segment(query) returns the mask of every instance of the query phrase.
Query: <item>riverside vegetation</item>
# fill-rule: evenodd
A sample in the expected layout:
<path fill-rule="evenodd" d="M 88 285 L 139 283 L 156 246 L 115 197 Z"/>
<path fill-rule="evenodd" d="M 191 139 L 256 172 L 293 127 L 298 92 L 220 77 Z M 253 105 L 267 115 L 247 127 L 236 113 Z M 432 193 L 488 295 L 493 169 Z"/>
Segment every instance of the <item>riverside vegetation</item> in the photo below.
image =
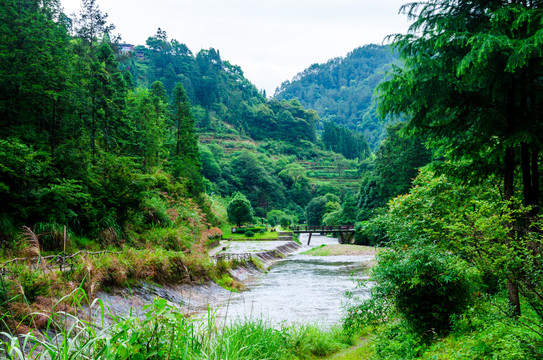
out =
<path fill-rule="evenodd" d="M 197 358 L 281 359 L 325 356 L 360 341 L 341 358 L 472 358 L 536 359 L 543 357 L 543 279 L 541 275 L 541 133 L 543 12 L 540 1 L 431 1 L 404 6 L 412 24 L 409 34 L 392 37 L 392 46 L 369 45 L 322 65 L 316 64 L 281 86 L 274 99 L 257 90 L 243 75 L 241 68 L 222 59 L 217 49 L 202 50 L 196 54 L 160 29 L 132 54 L 119 54 L 119 39 L 94 0 L 83 0 L 80 16 L 72 19 L 62 13 L 57 1 L 9 0 L 0 3 L 0 262 L 1 356 L 9 358 Z M 84 317 L 90 304 L 101 305 L 94 297 L 99 289 L 134 286 L 140 279 L 160 284 L 216 282 L 229 289 L 238 286 L 227 271 L 233 264 L 209 260 L 207 249 L 227 230 L 228 206 L 236 198 L 247 209 L 239 221 L 285 226 L 302 221 L 310 225 L 356 224 L 355 243 L 381 247 L 371 272 L 371 297 L 348 309 L 341 327 L 325 332 L 311 326 L 283 327 L 261 321 L 219 325 L 212 312 L 200 323 L 160 300 L 147 307 L 145 318 L 113 317 L 109 330 L 98 330 L 93 323 L 106 319 L 106 310 Z M 56 270 L 46 259 L 78 252 L 70 271 Z M 390 122 L 387 128 L 375 122 L 377 115 Z"/>

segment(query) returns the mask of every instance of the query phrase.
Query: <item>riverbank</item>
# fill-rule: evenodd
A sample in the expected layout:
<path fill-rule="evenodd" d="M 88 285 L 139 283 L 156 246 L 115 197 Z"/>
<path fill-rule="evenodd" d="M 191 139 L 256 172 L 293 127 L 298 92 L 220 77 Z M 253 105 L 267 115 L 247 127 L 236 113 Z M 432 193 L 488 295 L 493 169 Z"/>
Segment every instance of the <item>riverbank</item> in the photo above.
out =
<path fill-rule="evenodd" d="M 228 272 L 233 279 L 249 286 L 247 291 L 238 293 L 229 291 L 213 282 L 189 281 L 181 285 L 169 285 L 150 282 L 125 282 L 125 286 L 110 286 L 94 292 L 94 311 L 88 311 L 88 305 L 83 305 L 78 317 L 91 322 L 87 323 L 70 316 L 68 323 L 80 327 L 63 327 L 58 325 L 66 322 L 56 314 L 43 316 L 56 322 L 62 337 L 88 337 L 92 341 L 82 349 L 90 354 L 120 351 L 142 351 L 137 343 L 121 344 L 118 339 L 147 339 L 147 350 L 156 349 L 161 343 L 154 337 L 161 336 L 173 352 L 191 354 L 183 358 L 198 359 L 205 355 L 214 358 L 257 359 L 265 357 L 271 359 L 305 359 L 326 356 L 352 345 L 354 341 L 337 326 L 346 289 L 355 287 L 350 274 L 366 266 L 359 264 L 361 256 L 352 256 L 353 252 L 331 257 L 319 257 L 302 254 L 295 249 L 307 250 L 310 246 L 286 246 L 296 251 L 294 255 L 275 254 L 275 250 L 262 249 L 266 242 L 235 242 L 221 243 L 215 254 L 225 250 L 231 253 L 253 252 L 255 258 L 262 254 L 275 257 L 271 260 L 264 257 L 259 261 L 267 262 L 263 272 L 255 266 L 252 261 L 217 261 L 217 266 Z M 30 339 L 43 348 L 49 348 L 54 352 L 76 352 L 81 350 L 67 344 L 58 343 L 46 333 L 38 340 L 30 333 L 19 338 Z M 18 346 L 17 335 L 8 335 L 3 345 L 7 353 Z M 116 277 L 113 273 L 130 271 L 119 257 L 107 278 Z M 319 246 L 319 242 L 325 242 L 333 250 L 335 238 L 317 237 L 313 246 Z M 192 331 L 192 339 L 177 339 L 172 333 Z M 98 345 L 105 339 L 109 339 L 111 348 L 104 350 Z M 42 358 L 37 348 L 26 352 Z M 281 242 L 272 241 L 268 244 L 285 247 Z M 373 256 L 367 254 L 361 257 L 368 262 Z M 190 280 L 192 272 L 190 267 L 185 277 Z M 274 334 L 282 334 L 280 338 L 270 341 Z M 68 333 L 77 328 L 82 334 Z M 90 268 L 86 269 L 92 276 L 97 276 Z M 271 269 L 270 263 L 279 260 Z"/>
<path fill-rule="evenodd" d="M 339 244 L 328 245 L 322 244 L 321 246 L 313 248 L 307 251 L 303 252 L 303 254 L 315 256 L 375 256 L 379 250 L 377 248 L 373 247 L 357 245 Z"/>

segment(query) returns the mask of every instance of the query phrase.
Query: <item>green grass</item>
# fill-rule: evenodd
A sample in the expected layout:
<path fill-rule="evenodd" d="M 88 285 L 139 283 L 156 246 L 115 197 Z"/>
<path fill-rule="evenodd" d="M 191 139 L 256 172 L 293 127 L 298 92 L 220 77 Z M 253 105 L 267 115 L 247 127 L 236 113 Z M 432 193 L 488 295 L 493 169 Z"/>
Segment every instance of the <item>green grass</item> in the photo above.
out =
<path fill-rule="evenodd" d="M 359 322 L 351 321 L 350 327 L 361 339 L 358 344 L 333 356 L 324 359 L 387 359 L 391 360 L 402 359 L 444 360 L 463 359 L 514 359 L 523 360 L 543 358 L 543 337 L 541 332 L 543 321 L 523 300 L 523 315 L 517 319 L 509 316 L 507 310 L 509 305 L 506 292 L 481 297 L 477 303 L 462 314 L 454 318 L 450 331 L 439 334 L 430 332 L 422 334 L 416 332 L 406 319 L 402 318 L 396 313 L 391 313 L 387 316 L 380 317 L 377 325 L 371 325 L 363 320 Z"/>
<path fill-rule="evenodd" d="M 369 339 L 364 337 L 360 337 L 356 340 L 354 345 L 348 348 L 328 356 L 321 358 L 324 360 L 360 360 L 371 359 L 374 355 L 374 351 L 373 347 L 374 343 Z"/>
<path fill-rule="evenodd" d="M 279 330 L 266 321 L 245 319 L 220 327 L 214 314 L 210 309 L 205 319 L 188 318 L 177 306 L 170 306 L 165 299 L 156 299 L 153 304 L 145 306 L 145 316 L 141 319 L 132 316 L 122 317 L 113 316 L 111 327 L 97 327 L 70 315 L 70 323 L 62 323 L 63 316 L 51 316 L 46 329 L 54 327 L 59 330 L 61 336 L 57 338 L 47 331 L 39 335 L 33 332 L 23 335 L 4 333 L 0 341 L 0 356 L 14 360 L 35 359 L 67 360 L 74 359 L 227 359 L 235 360 L 273 359 L 309 359 L 327 355 L 353 344 L 352 339 L 344 335 L 338 327 L 326 332 L 315 326 L 281 326 Z M 94 303 L 98 316 L 97 323 L 102 324 L 106 314 L 104 306 L 99 300 Z M 22 350 L 26 345 L 26 357 Z"/>
<path fill-rule="evenodd" d="M 243 234 L 236 233 L 232 233 L 232 225 L 224 225 L 221 229 L 223 233 L 223 239 L 242 240 L 278 240 L 278 233 L 275 231 L 267 231 L 263 233 L 255 233 L 254 236 L 248 237 Z M 271 229 L 271 227 L 268 228 Z"/>
<path fill-rule="evenodd" d="M 375 248 L 366 246 L 356 245 L 343 244 L 325 245 L 323 244 L 318 247 L 313 248 L 301 253 L 303 254 L 315 256 L 325 256 L 348 255 L 372 255 L 376 253 Z"/>

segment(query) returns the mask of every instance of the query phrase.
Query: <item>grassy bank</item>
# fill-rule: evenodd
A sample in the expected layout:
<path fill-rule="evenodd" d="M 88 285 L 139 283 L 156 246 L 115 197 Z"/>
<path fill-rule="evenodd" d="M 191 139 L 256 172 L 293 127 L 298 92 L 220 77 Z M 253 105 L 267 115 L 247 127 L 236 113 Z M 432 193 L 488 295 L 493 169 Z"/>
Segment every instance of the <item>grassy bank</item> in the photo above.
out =
<path fill-rule="evenodd" d="M 223 239 L 238 240 L 278 240 L 278 235 L 277 231 L 272 231 L 273 228 L 269 227 L 269 228 L 263 226 L 261 227 L 254 227 L 248 228 L 250 233 L 246 234 L 246 228 L 237 228 L 236 232 L 232 232 L 233 228 L 229 223 L 221 227 L 222 235 Z"/>
<path fill-rule="evenodd" d="M 338 244 L 336 245 L 326 245 L 322 245 L 303 252 L 303 254 L 315 256 L 335 256 L 346 255 L 350 256 L 363 255 L 374 255 L 377 253 L 377 249 L 373 247 L 357 245 Z"/>
<path fill-rule="evenodd" d="M 112 326 L 103 329 L 97 328 L 82 320 L 71 316 L 68 322 L 61 316 L 49 316 L 47 322 L 47 329 L 56 329 L 57 338 L 49 330 L 40 334 L 33 332 L 24 335 L 8 334 L 3 335 L 0 351 L 1 358 L 20 359 L 126 359 L 130 358 L 147 359 L 305 359 L 325 356 L 353 344 L 352 339 L 336 328 L 325 332 L 315 326 L 283 326 L 276 328 L 261 320 L 247 320 L 225 325 L 218 322 L 211 310 L 205 320 L 186 317 L 178 307 L 168 305 L 166 300 L 161 299 L 146 307 L 146 313 L 143 319 L 132 317 L 122 318 L 114 316 Z M 95 307 L 100 315 L 99 320 L 104 320 L 103 304 L 96 302 Z"/>
<path fill-rule="evenodd" d="M 347 332 L 356 334 L 357 341 L 354 345 L 338 353 L 325 357 L 325 359 L 380 359 L 390 360 L 405 359 L 447 360 L 460 359 L 516 359 L 520 360 L 533 359 L 540 359 L 543 352 L 543 340 L 540 330 L 543 325 L 538 315 L 523 302 L 525 311 L 520 318 L 511 317 L 508 311 L 507 293 L 499 293 L 489 296 L 483 296 L 471 307 L 462 314 L 454 318 L 449 331 L 440 333 L 430 331 L 423 333 L 418 332 L 409 321 L 396 312 L 368 322 L 368 314 L 379 312 L 377 308 L 369 308 L 364 311 L 354 310 L 344 325 Z"/>

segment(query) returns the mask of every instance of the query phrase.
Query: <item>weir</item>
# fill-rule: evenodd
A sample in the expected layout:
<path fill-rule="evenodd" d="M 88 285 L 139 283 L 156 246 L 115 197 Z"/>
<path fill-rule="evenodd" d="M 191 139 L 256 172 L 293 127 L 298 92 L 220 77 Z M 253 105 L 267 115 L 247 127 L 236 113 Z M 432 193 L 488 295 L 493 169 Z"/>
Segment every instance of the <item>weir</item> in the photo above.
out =
<path fill-rule="evenodd" d="M 220 252 L 212 257 L 217 260 L 221 259 L 228 260 L 247 261 L 254 257 L 258 258 L 265 263 L 280 259 L 289 254 L 297 250 L 301 246 L 296 243 L 290 241 L 286 243 L 275 248 L 271 250 L 262 251 L 256 252 Z"/>

